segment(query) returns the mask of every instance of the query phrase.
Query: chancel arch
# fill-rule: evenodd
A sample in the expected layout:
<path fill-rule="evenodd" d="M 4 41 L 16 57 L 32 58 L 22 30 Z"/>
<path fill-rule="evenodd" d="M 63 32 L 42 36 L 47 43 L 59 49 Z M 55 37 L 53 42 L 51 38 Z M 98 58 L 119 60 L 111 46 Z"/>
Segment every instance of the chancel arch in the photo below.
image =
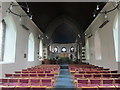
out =
<path fill-rule="evenodd" d="M 50 31 L 45 33 L 47 34 L 45 35 L 47 35 L 51 38 L 54 32 L 57 27 L 64 23 L 72 27 L 73 28 L 73 32 L 77 34 L 80 34 L 82 38 L 82 29 L 79 24 L 78 26 L 75 21 L 68 17 L 63 15 L 63 16 L 58 17 L 51 22 L 48 26 L 46 30 L 46 31 Z M 50 32 L 50 33 L 49 34 L 49 32 Z"/>

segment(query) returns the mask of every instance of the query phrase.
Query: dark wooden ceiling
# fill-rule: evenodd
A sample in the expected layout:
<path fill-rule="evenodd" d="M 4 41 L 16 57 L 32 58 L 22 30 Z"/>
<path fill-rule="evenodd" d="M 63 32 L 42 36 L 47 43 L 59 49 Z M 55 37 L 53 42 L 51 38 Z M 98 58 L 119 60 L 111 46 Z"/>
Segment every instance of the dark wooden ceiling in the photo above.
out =
<path fill-rule="evenodd" d="M 75 21 L 76 21 L 76 23 L 82 27 L 82 32 L 84 32 L 94 19 L 93 14 L 93 13 L 96 8 L 97 4 L 101 5 L 100 6 L 100 11 L 103 8 L 106 3 L 104 2 L 98 2 L 100 3 L 96 2 L 28 2 L 28 6 L 30 7 L 30 12 L 31 12 L 33 16 L 33 20 L 36 25 L 41 29 L 43 33 L 49 32 L 50 31 L 46 31 L 46 29 L 51 22 L 58 17 L 63 15 L 67 16 L 71 18 Z M 19 2 L 20 6 L 22 3 L 22 5 L 26 5 L 26 3 L 24 2 Z M 55 32 L 58 36 L 59 32 L 57 33 L 55 30 Z M 66 27 L 63 25 L 62 25 L 62 26 Z M 24 10 L 26 11 L 25 8 Z"/>

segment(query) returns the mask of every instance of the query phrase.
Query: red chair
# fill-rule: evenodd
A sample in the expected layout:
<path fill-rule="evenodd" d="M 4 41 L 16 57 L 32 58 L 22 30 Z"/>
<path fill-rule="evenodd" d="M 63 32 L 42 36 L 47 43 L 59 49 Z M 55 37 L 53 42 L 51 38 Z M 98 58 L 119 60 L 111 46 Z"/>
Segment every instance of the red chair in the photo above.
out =
<path fill-rule="evenodd" d="M 22 71 L 15 71 L 15 73 L 22 73 Z"/>
<path fill-rule="evenodd" d="M 41 81 L 41 86 L 46 86 L 48 88 L 53 88 L 54 87 L 54 83 L 51 78 L 42 78 Z"/>
<path fill-rule="evenodd" d="M 45 73 L 51 73 L 51 71 L 45 71 Z"/>
<path fill-rule="evenodd" d="M 20 86 L 16 87 L 15 86 L 15 90 L 31 90 L 31 88 L 29 87 L 18 87 Z"/>
<path fill-rule="evenodd" d="M 101 80 L 99 79 L 90 79 L 90 86 L 100 86 L 101 84 Z"/>
<path fill-rule="evenodd" d="M 29 80 L 30 79 L 20 79 L 19 81 L 19 85 L 22 86 L 29 86 L 30 85 Z"/>
<path fill-rule="evenodd" d="M 98 87 L 83 87 L 82 90 L 98 90 Z"/>
<path fill-rule="evenodd" d="M 45 79 L 46 75 L 47 74 L 42 73 L 37 75 L 39 76 L 37 77 L 43 78 L 44 77 Z"/>
<path fill-rule="evenodd" d="M 31 71 L 28 73 L 36 73 L 36 71 Z"/>
<path fill-rule="evenodd" d="M 93 74 L 93 78 L 101 78 L 102 77 L 101 74 Z"/>
<path fill-rule="evenodd" d="M 3 86 L 9 86 L 8 80 L 10 79 L 0 79 L 0 85 Z"/>
<path fill-rule="evenodd" d="M 85 73 L 85 71 L 79 71 L 79 73 Z"/>
<path fill-rule="evenodd" d="M 99 89 L 100 90 L 115 90 L 115 85 L 114 87 L 113 79 L 103 79 L 103 83 L 99 86 L 98 85 Z"/>
<path fill-rule="evenodd" d="M 26 73 L 25 75 L 25 73 L 20 75 L 22 76 L 20 77 L 24 78 L 28 78 L 29 76 L 30 75 Z"/>
<path fill-rule="evenodd" d="M 84 78 L 91 78 L 93 76 L 90 74 L 84 74 Z"/>
<path fill-rule="evenodd" d="M 89 87 L 89 84 L 88 79 L 78 79 L 77 82 L 77 86 L 76 84 L 77 88 Z"/>
<path fill-rule="evenodd" d="M 44 71 L 37 71 L 37 73 L 44 73 Z"/>
<path fill-rule="evenodd" d="M 29 71 L 22 71 L 22 73 L 29 73 Z"/>
<path fill-rule="evenodd" d="M 40 87 L 42 86 L 38 87 L 31 87 L 32 90 L 46 90 L 46 87 Z"/>
<path fill-rule="evenodd" d="M 113 74 L 112 72 L 111 77 L 114 78 L 119 78 L 120 76 L 120 74 L 117 73 Z"/>
<path fill-rule="evenodd" d="M 74 78 L 73 76 L 74 80 L 77 80 L 77 78 L 83 78 L 83 74 L 74 74 Z"/>
<path fill-rule="evenodd" d="M 114 70 L 109 72 L 113 73 L 118 73 L 118 71 L 116 70 Z"/>
<path fill-rule="evenodd" d="M 50 73 L 46 74 L 47 79 L 48 78 L 53 78 L 51 79 L 56 80 L 56 78 L 55 74 L 51 73 Z"/>
<path fill-rule="evenodd" d="M 13 74 L 13 77 L 16 78 L 21 78 L 21 74 Z"/>
<path fill-rule="evenodd" d="M 16 88 L 13 86 L 5 86 L 7 87 L 2 87 L 1 90 L 14 90 Z"/>
<path fill-rule="evenodd" d="M 5 78 L 6 77 L 12 78 L 13 76 L 13 74 L 5 74 Z"/>
<path fill-rule="evenodd" d="M 38 77 L 37 74 L 32 73 L 28 75 L 32 78 L 37 78 Z"/>
<path fill-rule="evenodd" d="M 19 79 L 17 79 L 11 78 L 13 79 L 9 79 L 9 86 L 19 86 Z"/>
<path fill-rule="evenodd" d="M 103 79 L 102 87 L 103 86 L 107 86 L 105 87 L 110 86 L 114 86 L 113 79 Z"/>
<path fill-rule="evenodd" d="M 40 86 L 40 79 L 30 79 L 30 85 L 33 86 Z"/>
<path fill-rule="evenodd" d="M 120 79 L 114 79 L 115 85 L 115 87 L 119 90 L 120 90 Z"/>
<path fill-rule="evenodd" d="M 98 87 L 98 90 L 115 90 L 117 89 L 113 86 L 114 87 Z"/>
<path fill-rule="evenodd" d="M 102 71 L 102 73 L 111 73 L 111 71 Z"/>
<path fill-rule="evenodd" d="M 103 76 L 102 74 L 103 78 L 111 78 L 111 74 L 103 74 Z"/>

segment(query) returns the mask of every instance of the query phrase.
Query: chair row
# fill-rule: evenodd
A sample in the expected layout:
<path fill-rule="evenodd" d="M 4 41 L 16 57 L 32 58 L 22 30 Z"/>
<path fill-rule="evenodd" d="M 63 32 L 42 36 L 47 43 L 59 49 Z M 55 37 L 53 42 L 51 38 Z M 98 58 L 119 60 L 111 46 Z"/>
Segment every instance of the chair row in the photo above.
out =
<path fill-rule="evenodd" d="M 60 70 L 60 66 L 58 65 L 38 65 L 40 66 L 31 67 L 33 68 L 22 69 L 22 71 L 15 71 L 15 73 L 52 73 L 59 74 Z"/>
<path fill-rule="evenodd" d="M 16 73 L 18 74 L 14 73 L 16 74 L 5 74 L 5 77 L 10 78 L 47 78 L 45 77 L 49 78 L 53 78 L 53 79 L 57 77 L 55 74 L 49 73 L 28 73 L 20 74 Z"/>
<path fill-rule="evenodd" d="M 108 69 L 104 69 L 104 68 L 92 65 L 70 65 L 69 68 L 69 70 L 73 79 L 73 80 L 75 87 L 83 90 L 88 90 L 86 89 L 91 90 L 115 90 L 113 89 L 117 90 L 115 89 L 119 90 L 120 84 L 120 79 L 117 79 L 120 77 L 120 73 L 116 73 L 118 72 L 116 70 L 112 71 L 111 71 Z"/>
<path fill-rule="evenodd" d="M 59 74 L 59 72 L 55 71 L 15 71 L 15 73 L 52 73 Z"/>
<path fill-rule="evenodd" d="M 75 90 L 120 90 L 120 87 L 113 86 L 113 87 L 100 86 L 94 86 L 96 87 L 88 86 L 86 87 L 79 87 Z"/>
<path fill-rule="evenodd" d="M 48 88 L 53 88 L 55 85 L 55 81 L 51 78 L 43 78 L 39 79 L 41 78 L 27 79 L 15 79 L 17 78 L 12 79 L 8 79 L 4 78 L 6 79 L 0 79 L 0 85 L 3 86 L 22 86 L 20 87 L 25 86 L 37 86 L 35 87 L 39 86 L 37 87 L 42 86 L 46 86 Z"/>
<path fill-rule="evenodd" d="M 39 66 L 30 67 L 32 68 L 23 69 L 23 71 L 26 70 L 30 70 L 39 69 L 43 69 L 44 71 L 44 69 L 48 70 L 52 70 L 50 69 L 55 70 L 61 69 L 60 68 L 60 66 L 58 65 L 37 65 Z"/>
<path fill-rule="evenodd" d="M 76 88 L 89 87 L 120 87 L 120 79 L 78 79 L 74 81 Z"/>
<path fill-rule="evenodd" d="M 117 73 L 116 69 L 115 71 L 108 71 L 96 70 L 90 71 L 92 70 L 84 71 L 79 70 L 81 71 L 77 70 L 72 70 L 69 72 L 74 73 Z"/>
<path fill-rule="evenodd" d="M 2 88 L 2 90 L 48 90 L 48 88 L 42 86 L 38 87 L 29 86 L 27 87 L 21 87 L 17 86 L 19 87 L 11 86 L 13 87 L 9 86 L 10 87 L 6 86 L 8 87 L 5 86 L 0 88 Z M 120 90 L 120 88 L 118 87 L 83 87 L 81 88 L 77 88 L 76 90 Z M 49 90 L 54 90 L 50 88 L 49 88 Z M 70 88 L 66 89 L 64 90 L 70 90 L 68 89 Z M 74 89 L 74 90 L 75 90 L 75 89 Z"/>
<path fill-rule="evenodd" d="M 100 67 L 98 66 L 92 65 L 88 64 L 90 65 L 86 64 L 88 65 L 84 64 L 80 64 L 82 65 L 76 64 L 71 64 L 70 66 L 69 64 L 69 69 L 72 68 L 84 68 L 95 69 L 106 70 L 110 70 L 107 68 Z"/>
<path fill-rule="evenodd" d="M 74 68 L 72 68 L 68 70 L 70 71 L 68 72 L 74 73 L 78 72 L 79 73 L 117 73 L 119 71 L 115 70 L 111 71 L 105 70 L 101 70 L 93 69 L 89 69 L 77 68 L 72 69 Z"/>
<path fill-rule="evenodd" d="M 112 74 L 108 73 L 101 73 L 95 74 L 97 73 L 91 74 L 81 74 L 77 73 L 73 75 L 73 79 L 80 78 L 119 78 L 120 77 L 120 73 L 110 73 Z"/>
<path fill-rule="evenodd" d="M 29 87 L 30 90 L 32 86 L 33 87 L 37 87 L 41 90 L 40 86 L 41 87 L 50 88 L 54 88 L 55 86 L 57 75 L 59 74 L 60 70 L 60 66 L 58 65 L 38 65 L 40 66 L 30 67 L 32 68 L 23 69 L 20 71 L 15 71 L 15 73 L 11 74 L 5 74 L 5 77 L 7 78 L 1 79 L 0 80 L 0 86 L 5 90 L 8 88 L 9 89 L 11 88 L 9 87 L 14 87 L 15 90 L 18 90 L 18 86 L 19 87 Z M 11 89 L 13 90 L 13 88 Z M 22 88 L 19 88 L 20 89 Z"/>
<path fill-rule="evenodd" d="M 61 68 L 46 68 L 48 67 L 44 68 L 40 67 L 38 68 L 34 68 L 22 69 L 22 71 L 36 71 L 36 70 L 40 71 L 38 70 L 43 71 L 47 71 L 45 70 L 49 71 L 47 70 L 52 71 L 56 71 L 60 69 Z"/>
<path fill-rule="evenodd" d="M 3 90 L 48 90 L 48 88 L 44 86 L 40 86 L 36 87 L 32 86 L 23 87 L 19 86 L 1 86 L 0 89 Z M 50 87 L 49 90 L 52 90 Z"/>

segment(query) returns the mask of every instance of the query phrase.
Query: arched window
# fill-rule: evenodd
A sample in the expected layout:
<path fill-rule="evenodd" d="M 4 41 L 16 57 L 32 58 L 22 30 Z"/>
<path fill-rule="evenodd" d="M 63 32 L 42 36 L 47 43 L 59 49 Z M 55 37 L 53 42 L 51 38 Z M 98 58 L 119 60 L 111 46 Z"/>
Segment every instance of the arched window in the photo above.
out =
<path fill-rule="evenodd" d="M 102 59 L 101 54 L 101 44 L 100 37 L 98 31 L 96 31 L 95 36 L 95 40 L 94 38 L 95 42 L 95 56 L 96 60 L 101 60 Z"/>
<path fill-rule="evenodd" d="M 49 51 L 52 52 L 52 46 L 50 44 L 49 49 Z"/>
<path fill-rule="evenodd" d="M 56 46 L 54 49 L 54 52 L 58 52 L 58 48 Z"/>
<path fill-rule="evenodd" d="M 34 37 L 32 33 L 29 35 L 28 44 L 28 61 L 34 61 Z"/>
<path fill-rule="evenodd" d="M 64 46 L 62 49 L 62 52 L 66 52 L 67 50 Z"/>
<path fill-rule="evenodd" d="M 70 49 L 70 52 L 74 52 L 74 48 L 73 45 Z"/>
<path fill-rule="evenodd" d="M 6 32 L 5 34 L 6 30 L 6 24 L 4 20 L 2 20 L 2 22 L 0 24 L 0 61 L 3 61 L 4 51 L 5 40 L 5 36 Z"/>
<path fill-rule="evenodd" d="M 87 37 L 86 44 L 86 59 L 89 60 L 90 58 L 89 45 L 89 41 Z"/>
<path fill-rule="evenodd" d="M 43 58 L 43 45 L 42 40 L 40 40 L 39 47 L 39 57 L 41 61 Z"/>
<path fill-rule="evenodd" d="M 6 25 L 5 36 L 4 40 L 5 38 L 4 47 L 4 51 L 3 62 L 7 62 L 7 63 L 11 62 L 15 62 L 15 58 L 16 48 L 16 33 L 17 33 L 15 24 L 13 19 L 12 16 L 8 15 L 8 16 L 4 18 Z"/>
<path fill-rule="evenodd" d="M 119 58 L 118 51 L 119 50 L 118 45 L 119 45 L 118 42 L 118 38 L 119 30 L 120 28 L 118 27 L 119 25 L 118 26 L 120 18 L 120 14 L 119 11 L 116 15 L 113 27 L 113 33 L 114 39 L 115 53 L 115 57 L 117 62 L 119 62 Z"/>

